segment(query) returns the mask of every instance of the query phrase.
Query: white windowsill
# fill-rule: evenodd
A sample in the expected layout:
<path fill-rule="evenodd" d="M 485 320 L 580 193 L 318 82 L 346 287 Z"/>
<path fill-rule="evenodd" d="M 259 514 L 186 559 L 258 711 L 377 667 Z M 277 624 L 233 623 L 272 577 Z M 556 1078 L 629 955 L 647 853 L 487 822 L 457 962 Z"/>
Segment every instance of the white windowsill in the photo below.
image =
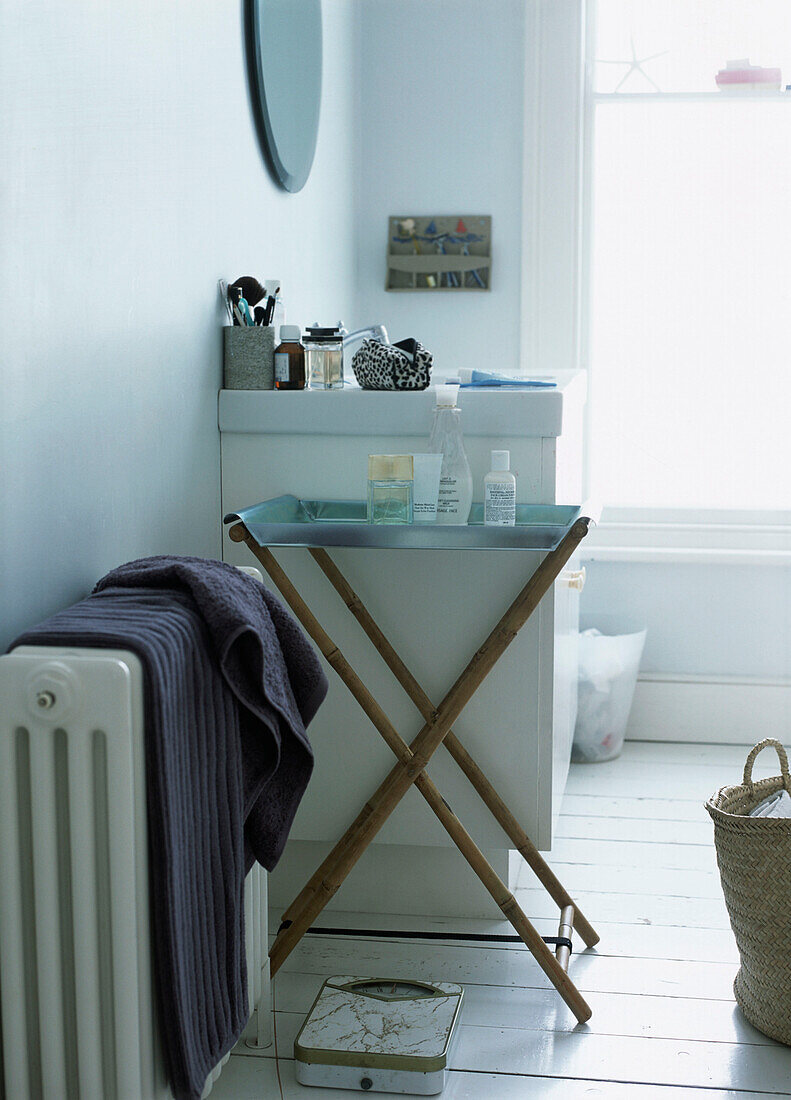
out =
<path fill-rule="evenodd" d="M 741 89 L 728 92 L 716 89 L 712 91 L 642 92 L 593 92 L 591 96 L 593 101 L 598 104 L 637 102 L 656 102 L 660 103 L 677 102 L 708 102 L 737 103 L 748 102 L 761 103 L 785 100 L 791 104 L 791 93 L 778 89 L 755 88 L 757 89 Z"/>
<path fill-rule="evenodd" d="M 682 512 L 663 511 L 653 513 L 650 519 L 623 509 L 605 509 L 601 523 L 589 534 L 581 547 L 582 557 L 590 561 L 626 561 L 648 563 L 668 563 L 781 566 L 791 566 L 791 523 L 787 514 L 712 513 L 695 515 L 697 522 L 690 521 Z"/>

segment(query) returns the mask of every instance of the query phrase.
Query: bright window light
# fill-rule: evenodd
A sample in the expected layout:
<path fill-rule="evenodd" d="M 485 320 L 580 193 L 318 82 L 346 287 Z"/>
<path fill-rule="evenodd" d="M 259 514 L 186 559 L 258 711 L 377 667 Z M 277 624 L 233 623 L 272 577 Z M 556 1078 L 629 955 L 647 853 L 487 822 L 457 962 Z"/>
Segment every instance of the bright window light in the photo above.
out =
<path fill-rule="evenodd" d="M 637 56 L 663 55 L 641 63 L 645 73 L 663 90 L 658 94 L 640 71 L 633 71 L 616 96 L 613 91 L 630 66 L 596 65 L 595 74 L 592 187 L 590 468 L 592 488 L 607 505 L 638 508 L 789 509 L 791 495 L 791 93 L 723 93 L 716 90 L 714 75 L 731 58 L 749 57 L 752 63 L 780 68 L 791 83 L 791 2 L 783 1 L 598 0 L 596 58 L 612 62 Z"/>
<path fill-rule="evenodd" d="M 630 74 L 620 89 L 620 93 L 643 93 L 656 91 L 651 79 L 663 93 L 716 92 L 715 75 L 729 60 L 749 58 L 751 64 L 781 68 L 786 83 L 791 82 L 791 4 L 786 0 L 599 0 L 595 5 L 595 92 L 612 93 L 631 67 L 632 43 L 638 60 L 659 54 L 642 66 L 649 79 L 639 73 Z"/>

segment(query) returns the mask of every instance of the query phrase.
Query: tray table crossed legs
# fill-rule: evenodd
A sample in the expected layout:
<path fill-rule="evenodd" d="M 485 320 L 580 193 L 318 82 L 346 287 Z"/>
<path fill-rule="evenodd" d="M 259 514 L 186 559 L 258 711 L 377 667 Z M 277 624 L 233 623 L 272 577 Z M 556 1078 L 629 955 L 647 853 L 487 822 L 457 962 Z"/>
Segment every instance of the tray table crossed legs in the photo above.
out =
<path fill-rule="evenodd" d="M 590 948 L 600 939 L 499 795 L 451 729 L 464 707 L 540 602 L 587 533 L 592 521 L 582 516 L 573 523 L 557 546 L 549 551 L 438 706 L 434 706 L 324 548 L 313 546 L 308 549 L 426 721 L 410 745 L 403 739 L 342 653 L 319 623 L 268 547 L 260 545 L 241 521 L 230 528 L 230 539 L 246 544 L 265 569 L 300 622 L 396 756 L 397 763 L 284 914 L 283 923 L 269 953 L 273 977 L 318 916 L 409 788 L 415 785 L 474 871 L 580 1023 L 589 1020 L 592 1011 L 568 975 L 572 928 Z M 430 758 L 443 743 L 561 911 L 554 954 L 465 829 L 425 771 Z"/>

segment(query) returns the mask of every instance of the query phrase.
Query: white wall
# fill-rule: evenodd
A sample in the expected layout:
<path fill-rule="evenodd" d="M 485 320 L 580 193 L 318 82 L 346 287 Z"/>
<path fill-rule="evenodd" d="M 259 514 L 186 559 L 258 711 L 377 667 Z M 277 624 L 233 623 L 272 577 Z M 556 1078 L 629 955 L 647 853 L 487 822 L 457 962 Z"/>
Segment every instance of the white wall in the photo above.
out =
<path fill-rule="evenodd" d="M 568 301 L 573 259 L 573 188 L 544 185 L 540 202 L 531 194 L 534 129 L 537 117 L 569 118 L 553 127 L 543 148 L 543 170 L 570 179 L 580 144 L 572 123 L 579 4 L 574 0 L 365 0 L 357 6 L 360 101 L 356 147 L 357 321 L 384 320 L 394 340 L 413 334 L 434 351 L 437 371 L 447 373 L 461 366 L 518 366 L 520 337 L 527 365 L 552 369 L 573 364 L 577 328 Z M 649 628 L 643 668 L 649 671 L 710 675 L 791 677 L 791 569 L 650 564 L 590 563 L 582 610 L 594 615 L 620 608 L 644 618 Z M 388 293 L 384 291 L 387 218 L 393 214 L 458 212 L 493 214 L 493 290 L 488 294 Z M 540 23 L 551 38 L 537 49 L 532 37 Z M 539 261 L 529 254 L 540 246 L 535 221 L 545 229 Z M 537 99 L 543 96 L 552 109 L 539 111 Z M 564 203 L 572 213 L 563 221 Z"/>
<path fill-rule="evenodd" d="M 463 366 L 516 368 L 520 343 L 520 287 L 522 196 L 522 116 L 524 65 L 524 1 L 518 0 L 366 0 L 357 4 L 360 101 L 356 171 L 355 228 L 357 239 L 358 321 L 385 321 L 392 340 L 415 336 L 434 353 L 437 372 L 447 374 Z M 390 214 L 492 214 L 493 251 L 492 290 L 487 293 L 385 293 L 387 224 Z"/>
<path fill-rule="evenodd" d="M 353 0 L 325 2 L 325 91 L 315 169 L 302 193 L 290 196 L 272 183 L 257 146 L 245 79 L 242 0 L 141 0 L 116 4 L 82 0 L 39 0 L 34 4 L 0 3 L 0 220 L 3 242 L 0 264 L 0 452 L 2 548 L 0 552 L 0 651 L 24 627 L 85 594 L 101 575 L 119 562 L 154 553 L 220 555 L 219 451 L 215 400 L 221 380 L 221 338 L 216 279 L 248 273 L 282 278 L 289 319 L 302 323 L 352 314 Z"/>
<path fill-rule="evenodd" d="M 791 679 L 791 569 L 773 566 L 586 562 L 588 577 L 582 600 L 582 613 L 593 616 L 616 611 L 630 614 L 649 626 L 641 669 L 648 673 L 678 673 L 706 680 L 711 676 Z"/>
<path fill-rule="evenodd" d="M 4 240 L 0 258 L 0 648 L 25 626 L 85 593 L 99 576 L 118 562 L 151 553 L 219 554 L 219 457 L 215 401 L 221 375 L 221 347 L 215 281 L 245 272 L 281 275 L 290 320 L 386 321 L 394 339 L 414 334 L 435 351 L 438 368 L 518 362 L 523 227 L 522 96 L 526 52 L 525 4 L 516 0 L 325 0 L 325 90 L 315 169 L 302 193 L 288 196 L 272 182 L 260 156 L 251 119 L 244 73 L 241 0 L 119 4 L 56 0 L 21 6 L 0 0 L 0 220 Z M 621 605 L 644 614 L 649 627 L 645 667 L 652 671 L 791 676 L 791 570 L 592 564 L 583 606 L 593 613 Z M 487 294 L 388 294 L 383 290 L 387 216 L 411 210 L 492 213 L 494 234 L 493 290 Z"/>

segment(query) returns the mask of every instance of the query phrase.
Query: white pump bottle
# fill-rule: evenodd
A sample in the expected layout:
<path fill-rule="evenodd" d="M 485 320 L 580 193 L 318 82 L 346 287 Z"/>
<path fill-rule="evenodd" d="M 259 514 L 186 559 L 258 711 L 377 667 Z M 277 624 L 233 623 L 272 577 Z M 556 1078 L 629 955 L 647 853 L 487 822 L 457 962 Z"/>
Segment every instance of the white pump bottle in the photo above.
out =
<path fill-rule="evenodd" d="M 491 450 L 491 471 L 484 477 L 484 522 L 486 526 L 514 526 L 516 515 L 516 478 L 510 471 L 510 452 L 506 450 Z"/>
<path fill-rule="evenodd" d="M 473 482 L 470 468 L 464 449 L 460 418 L 460 410 L 457 405 L 458 385 L 437 386 L 436 407 L 429 445 L 429 452 L 443 455 L 436 520 L 438 524 L 467 524 L 473 498 Z"/>

